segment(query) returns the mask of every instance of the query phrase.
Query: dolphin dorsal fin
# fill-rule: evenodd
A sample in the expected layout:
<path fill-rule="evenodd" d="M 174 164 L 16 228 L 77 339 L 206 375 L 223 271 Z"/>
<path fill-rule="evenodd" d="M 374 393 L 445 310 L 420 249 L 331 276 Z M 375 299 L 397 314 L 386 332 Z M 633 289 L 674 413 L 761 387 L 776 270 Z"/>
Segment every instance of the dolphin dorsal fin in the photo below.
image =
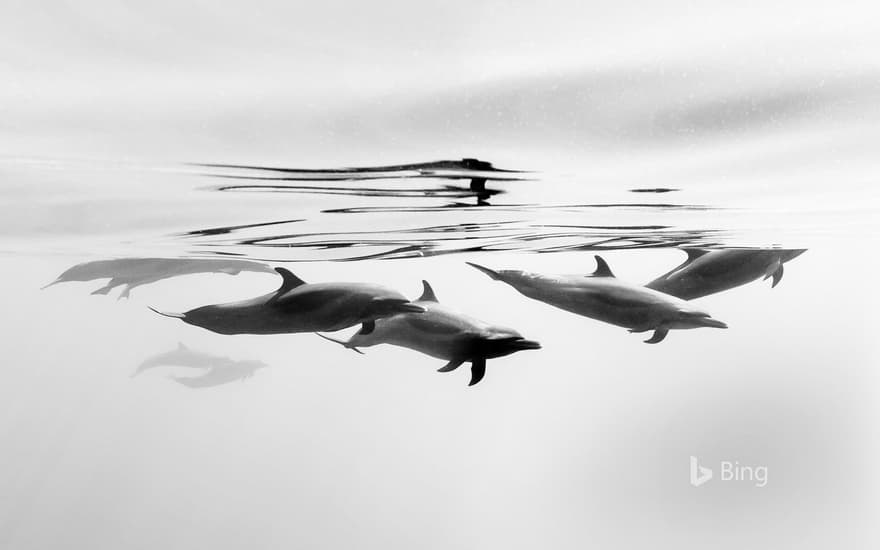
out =
<path fill-rule="evenodd" d="M 269 303 L 276 301 L 279 297 L 288 291 L 298 287 L 306 283 L 287 269 L 282 267 L 275 268 L 275 270 L 284 279 L 281 285 L 276 291 L 274 296 L 270 299 Z"/>
<path fill-rule="evenodd" d="M 616 277 L 613 273 L 605 260 L 600 256 L 596 254 L 595 259 L 597 263 L 597 267 L 591 276 L 598 277 Z"/>
<path fill-rule="evenodd" d="M 439 302 L 430 284 L 425 280 L 423 280 L 423 292 L 417 301 L 424 301 Z"/>
<path fill-rule="evenodd" d="M 708 250 L 696 248 L 685 248 L 681 250 L 684 250 L 687 255 L 687 262 L 693 261 L 709 252 Z"/>

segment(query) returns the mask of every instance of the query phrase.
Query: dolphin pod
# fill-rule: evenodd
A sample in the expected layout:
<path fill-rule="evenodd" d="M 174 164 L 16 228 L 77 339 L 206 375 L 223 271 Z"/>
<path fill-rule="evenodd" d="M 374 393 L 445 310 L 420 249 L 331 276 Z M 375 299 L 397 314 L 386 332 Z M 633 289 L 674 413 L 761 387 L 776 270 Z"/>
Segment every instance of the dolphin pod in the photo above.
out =
<path fill-rule="evenodd" d="M 801 255 L 805 249 L 784 250 L 780 249 L 730 249 L 710 250 L 689 248 L 684 249 L 688 256 L 686 261 L 672 270 L 648 283 L 646 287 L 686 300 L 690 300 L 731 289 L 751 282 L 760 278 L 767 279 L 772 277 L 772 288 L 782 280 L 784 270 L 783 264 Z"/>
<path fill-rule="evenodd" d="M 152 310 L 168 317 L 178 318 L 189 324 L 221 334 L 270 334 L 335 331 L 361 324 L 365 334 L 373 330 L 377 319 L 405 312 L 423 312 L 424 308 L 412 303 L 397 291 L 378 285 L 362 283 L 306 283 L 285 268 L 276 268 L 276 272 L 282 276 L 283 282 L 276 291 L 244 301 L 203 306 L 183 313 L 168 313 Z"/>
<path fill-rule="evenodd" d="M 91 293 L 97 295 L 105 295 L 118 286 L 123 286 L 119 298 L 128 298 L 131 290 L 136 287 L 176 276 L 203 273 L 220 273 L 235 275 L 243 271 L 272 273 L 273 269 L 268 265 L 258 262 L 242 260 L 210 259 L 142 258 L 122 258 L 124 259 L 101 260 L 78 264 L 66 270 L 54 281 L 43 287 L 44 289 L 63 282 L 83 282 L 101 279 L 110 279 L 106 285 Z"/>
<path fill-rule="evenodd" d="M 408 348 L 448 362 L 438 372 L 451 372 L 465 362 L 471 362 L 471 378 L 469 386 L 473 386 L 482 380 L 485 374 L 487 359 L 502 357 L 524 350 L 541 349 L 538 342 L 526 339 L 516 330 L 484 322 L 470 317 L 439 302 L 431 286 L 427 281 L 423 281 L 423 294 L 413 303 L 423 308 L 424 313 L 403 313 L 377 321 L 374 330 L 369 332 L 359 331 L 346 342 L 320 335 L 325 338 L 353 349 L 385 344 Z"/>
<path fill-rule="evenodd" d="M 727 325 L 685 301 L 658 291 L 622 281 L 615 276 L 603 258 L 596 255 L 597 269 L 590 275 L 546 275 L 517 270 L 493 270 L 475 263 L 467 263 L 493 279 L 507 283 L 525 296 L 573 313 L 626 328 L 635 333 L 653 331 L 653 336 L 644 342 L 653 344 L 661 342 L 671 329 L 688 329 L 702 327 L 727 328 Z"/>
<path fill-rule="evenodd" d="M 538 342 L 526 339 L 518 331 L 472 318 L 439 302 L 430 284 L 423 280 L 423 294 L 412 302 L 395 290 L 380 285 L 361 283 L 306 283 L 285 268 L 275 268 L 283 282 L 277 290 L 248 300 L 202 306 L 183 313 L 159 313 L 220 334 L 274 334 L 311 332 L 360 353 L 360 348 L 386 344 L 407 348 L 447 362 L 439 371 L 450 372 L 468 361 L 471 365 L 471 385 L 478 384 L 485 375 L 487 360 L 541 347 Z M 594 256 L 597 266 L 591 274 L 550 275 L 517 270 L 496 270 L 471 262 L 466 263 L 492 278 L 508 284 L 525 296 L 569 312 L 624 328 L 634 333 L 654 332 L 645 342 L 655 344 L 664 340 L 670 331 L 706 327 L 727 328 L 726 324 L 686 300 L 733 288 L 761 277 L 772 278 L 774 287 L 782 277 L 784 263 L 802 254 L 804 250 L 749 250 L 743 249 L 707 250 L 686 249 L 689 260 L 643 287 L 617 278 L 601 255 Z M 236 377 L 233 369 L 220 369 L 201 377 L 177 380 L 192 387 L 215 385 Z M 319 333 L 345 329 L 360 324 L 360 329 L 345 342 Z M 139 371 L 171 359 L 163 355 L 146 361 Z M 189 351 L 182 347 L 169 355 L 186 355 Z M 194 358 L 204 368 L 214 368 L 202 359 Z"/>

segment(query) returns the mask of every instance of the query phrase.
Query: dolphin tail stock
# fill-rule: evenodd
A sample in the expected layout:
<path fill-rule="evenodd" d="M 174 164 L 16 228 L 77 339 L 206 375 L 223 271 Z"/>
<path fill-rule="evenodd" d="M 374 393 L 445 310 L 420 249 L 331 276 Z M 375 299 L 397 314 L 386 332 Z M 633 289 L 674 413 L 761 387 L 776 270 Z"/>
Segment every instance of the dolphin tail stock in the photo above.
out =
<path fill-rule="evenodd" d="M 656 328 L 654 333 L 649 339 L 644 341 L 645 343 L 654 344 L 661 342 L 665 339 L 670 329 L 664 328 Z"/>
<path fill-rule="evenodd" d="M 475 263 L 471 262 L 466 262 L 467 264 L 484 273 L 494 280 L 501 280 L 501 274 L 496 271 L 490 269 Z"/>
<path fill-rule="evenodd" d="M 473 386 L 478 383 L 484 378 L 486 369 L 486 358 L 477 358 L 472 361 L 471 371 L 472 375 L 471 380 L 468 386 Z"/>
<path fill-rule="evenodd" d="M 357 347 L 349 345 L 347 342 L 327 336 L 316 332 L 315 334 L 324 339 L 341 345 L 346 348 L 354 351 L 360 354 L 364 355 L 364 352 L 358 349 Z"/>
<path fill-rule="evenodd" d="M 185 319 L 186 315 L 182 313 L 178 313 L 164 312 L 158 310 L 150 306 L 148 306 L 149 309 L 158 314 L 164 316 L 172 318 Z"/>

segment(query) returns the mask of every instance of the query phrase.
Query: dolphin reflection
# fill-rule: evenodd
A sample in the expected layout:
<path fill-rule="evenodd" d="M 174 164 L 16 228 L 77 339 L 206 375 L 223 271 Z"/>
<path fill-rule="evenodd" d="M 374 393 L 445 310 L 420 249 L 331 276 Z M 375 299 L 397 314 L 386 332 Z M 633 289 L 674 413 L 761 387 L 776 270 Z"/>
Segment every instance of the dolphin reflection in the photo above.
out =
<path fill-rule="evenodd" d="M 522 350 L 541 349 L 538 342 L 527 340 L 515 330 L 491 324 L 472 318 L 439 303 L 433 290 L 427 281 L 423 281 L 424 291 L 420 298 L 413 303 L 424 308 L 425 312 L 420 314 L 404 313 L 377 321 L 375 328 L 372 332 L 358 332 L 346 342 L 320 335 L 325 338 L 353 349 L 385 344 L 408 348 L 448 362 L 439 372 L 450 372 L 465 362 L 470 362 L 472 375 L 469 385 L 475 385 L 484 377 L 487 359 L 502 357 Z"/>
<path fill-rule="evenodd" d="M 405 312 L 419 313 L 425 311 L 423 307 L 413 304 L 399 292 L 383 286 L 363 283 L 306 283 L 285 268 L 275 268 L 284 280 L 276 291 L 251 299 L 235 302 L 203 306 L 183 313 L 166 313 L 150 308 L 161 315 L 180 319 L 187 323 L 221 334 L 273 334 L 330 331 L 336 331 L 363 323 L 362 331 L 367 333 L 374 329 L 377 319 Z"/>
<path fill-rule="evenodd" d="M 259 369 L 267 367 L 262 361 L 252 360 L 235 360 L 190 349 L 181 342 L 176 349 L 155 355 L 147 359 L 140 364 L 132 375 L 133 377 L 147 370 L 159 367 L 185 367 L 205 370 L 205 374 L 196 377 L 182 377 L 171 375 L 172 379 L 182 384 L 192 388 L 215 386 L 252 377 L 255 372 Z"/>
<path fill-rule="evenodd" d="M 648 283 L 647 287 L 685 300 L 689 300 L 728 290 L 751 282 L 760 278 L 767 279 L 772 277 L 772 288 L 782 280 L 784 270 L 783 264 L 801 255 L 806 249 L 732 249 L 710 250 L 689 248 L 684 249 L 688 256 L 686 261 L 667 273 Z"/>
<path fill-rule="evenodd" d="M 257 262 L 241 260 L 213 259 L 135 258 L 118 259 L 94 261 L 78 264 L 66 270 L 54 281 L 43 287 L 44 289 L 59 283 L 68 282 L 82 282 L 100 279 L 111 279 L 106 285 L 91 293 L 106 295 L 113 289 L 120 286 L 124 287 L 118 298 L 128 298 L 131 290 L 137 287 L 173 277 L 192 274 L 207 273 L 220 273 L 235 275 L 243 271 L 273 273 L 271 266 Z"/>
<path fill-rule="evenodd" d="M 467 263 L 493 279 L 502 281 L 512 286 L 523 295 L 573 313 L 626 328 L 633 332 L 655 331 L 646 343 L 658 343 L 663 340 L 671 329 L 688 329 L 702 327 L 727 328 L 726 324 L 713 318 L 707 313 L 694 307 L 690 303 L 658 291 L 622 281 L 616 278 L 603 258 L 597 255 L 596 259 L 598 267 L 592 275 L 545 275 L 517 270 L 505 270 L 495 271 L 474 263 Z"/>

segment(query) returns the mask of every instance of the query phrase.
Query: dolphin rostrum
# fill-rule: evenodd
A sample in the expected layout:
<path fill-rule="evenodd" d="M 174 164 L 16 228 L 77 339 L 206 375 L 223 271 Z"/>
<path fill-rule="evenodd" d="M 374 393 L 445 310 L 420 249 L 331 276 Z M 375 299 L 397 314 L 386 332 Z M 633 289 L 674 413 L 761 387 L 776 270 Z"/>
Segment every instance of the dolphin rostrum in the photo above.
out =
<path fill-rule="evenodd" d="M 689 300 L 728 290 L 748 283 L 763 277 L 765 280 L 772 277 L 772 287 L 776 286 L 783 277 L 783 264 L 802 254 L 804 249 L 785 250 L 781 249 L 730 249 L 710 250 L 690 248 L 684 249 L 688 256 L 686 261 L 667 273 L 648 283 L 647 287 L 685 300 Z"/>
<path fill-rule="evenodd" d="M 439 372 L 451 372 L 465 362 L 471 362 L 471 387 L 484 378 L 487 359 L 502 357 L 522 350 L 541 349 L 538 342 L 527 340 L 518 332 L 512 329 L 486 323 L 463 314 L 438 302 L 435 294 L 428 281 L 423 281 L 423 295 L 413 303 L 424 308 L 425 312 L 421 314 L 404 313 L 376 321 L 375 330 L 369 332 L 359 331 L 346 342 L 320 335 L 325 338 L 353 349 L 383 344 L 388 344 L 408 348 L 448 362 Z"/>
<path fill-rule="evenodd" d="M 626 328 L 633 332 L 655 331 L 653 336 L 644 342 L 653 344 L 662 341 L 671 329 L 688 329 L 702 327 L 728 328 L 726 324 L 713 318 L 707 313 L 682 300 L 657 291 L 622 281 L 615 276 L 603 258 L 596 256 L 597 268 L 592 275 L 546 275 L 516 270 L 502 270 L 496 271 L 474 263 L 467 263 L 493 279 L 505 282 L 525 296 L 573 313 Z"/>
<path fill-rule="evenodd" d="M 306 283 L 285 268 L 275 268 L 284 280 L 276 291 L 254 298 L 237 302 L 209 305 L 193 309 L 184 313 L 166 313 L 150 308 L 163 315 L 180 319 L 185 322 L 221 334 L 273 334 L 330 331 L 336 331 L 363 323 L 362 331 L 368 334 L 374 327 L 377 319 L 405 312 L 420 313 L 424 311 L 423 307 L 412 303 L 397 291 L 379 285 L 363 283 Z"/>
<path fill-rule="evenodd" d="M 214 259 L 137 258 L 123 258 L 88 262 L 75 265 L 65 271 L 54 281 L 43 287 L 44 289 L 62 282 L 82 282 L 100 279 L 110 279 L 106 285 L 92 292 L 97 295 L 106 295 L 116 287 L 124 287 L 118 298 L 128 298 L 130 291 L 136 287 L 176 276 L 203 273 L 220 273 L 235 275 L 243 271 L 272 273 L 273 269 L 268 265 L 259 262 L 240 260 Z"/>

